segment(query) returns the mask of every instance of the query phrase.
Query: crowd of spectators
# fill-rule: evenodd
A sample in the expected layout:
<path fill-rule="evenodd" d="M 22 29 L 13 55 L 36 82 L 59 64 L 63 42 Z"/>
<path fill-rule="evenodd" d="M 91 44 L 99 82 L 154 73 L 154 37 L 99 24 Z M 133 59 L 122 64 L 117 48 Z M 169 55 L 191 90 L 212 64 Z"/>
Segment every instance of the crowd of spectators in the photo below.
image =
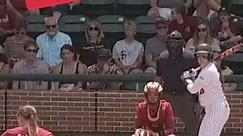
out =
<path fill-rule="evenodd" d="M 185 0 L 150 0 L 151 10 L 150 8 L 147 15 L 156 17 L 155 28 L 156 26 L 156 35 L 148 40 L 144 46 L 136 37 L 137 28 L 136 24 L 133 20 L 129 20 L 124 23 L 124 39 L 115 42 L 112 49 L 106 49 L 107 40 L 103 32 L 101 24 L 96 20 L 90 20 L 87 24 L 85 30 L 85 40 L 80 46 L 74 47 L 72 44 L 72 40 L 69 35 L 59 31 L 59 20 L 62 15 L 68 14 L 77 3 L 66 4 L 57 6 L 51 8 L 50 16 L 45 19 L 46 32 L 37 36 L 36 40 L 26 34 L 26 23 L 23 16 L 34 14 L 39 15 L 48 9 L 38 9 L 34 11 L 19 11 L 13 0 L 0 0 L 0 50 L 1 54 L 0 71 L 1 74 L 12 73 L 31 73 L 35 74 L 39 73 L 78 74 L 129 74 L 144 73 L 155 74 L 157 69 L 156 63 L 158 59 L 168 53 L 166 46 L 167 37 L 169 33 L 175 30 L 179 31 L 182 35 L 186 46 L 182 50 L 194 53 L 196 44 L 207 43 L 211 45 L 215 54 L 216 55 L 225 49 L 220 43 L 238 35 L 239 33 L 236 24 L 232 18 L 230 12 L 225 8 L 220 6 L 221 0 Z M 54 83 L 26 81 L 22 82 L 17 81 L 12 83 L 1 82 L 0 89 L 9 88 L 18 89 L 35 90 L 58 89 L 66 91 L 87 89 L 105 89 L 111 86 L 118 88 L 122 86 L 122 83 L 114 83 L 116 84 L 86 82 L 80 83 L 68 83 L 54 82 Z M 221 23 L 215 28 L 210 28 L 208 22 L 215 17 L 219 18 Z M 232 74 L 229 67 L 223 66 L 228 72 L 224 73 Z"/>

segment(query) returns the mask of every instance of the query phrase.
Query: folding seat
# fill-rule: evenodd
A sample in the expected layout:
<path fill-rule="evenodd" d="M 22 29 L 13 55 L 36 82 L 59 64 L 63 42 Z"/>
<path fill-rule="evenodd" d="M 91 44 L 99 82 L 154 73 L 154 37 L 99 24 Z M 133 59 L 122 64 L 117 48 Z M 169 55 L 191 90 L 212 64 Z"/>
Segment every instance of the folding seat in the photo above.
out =
<path fill-rule="evenodd" d="M 76 46 L 76 47 L 81 45 L 81 42 L 85 40 L 85 36 L 84 35 L 86 24 L 89 20 L 90 19 L 86 16 L 82 15 L 65 15 L 67 16 L 62 16 L 59 22 L 59 26 L 60 26 L 59 30 L 69 35 L 72 39 L 73 45 Z"/>
<path fill-rule="evenodd" d="M 119 15 L 102 15 L 104 16 L 99 16 L 97 19 L 98 22 L 101 23 L 103 32 L 104 32 L 106 41 L 108 41 L 106 47 L 112 49 L 112 48 L 116 41 L 121 40 L 123 37 L 124 39 L 124 24 L 127 19 L 123 16 Z"/>
<path fill-rule="evenodd" d="M 136 16 L 145 15 L 146 15 L 148 10 L 149 10 L 150 6 L 149 4 L 149 0 L 117 0 L 117 6 L 116 10 L 118 15 L 123 15 L 130 19 L 134 19 Z"/>
<path fill-rule="evenodd" d="M 111 14 L 111 15 L 115 13 L 114 10 L 114 6 L 115 0 L 82 0 L 79 8 L 79 14 L 88 16 L 90 19 L 94 19 L 99 16 L 104 15 Z"/>
<path fill-rule="evenodd" d="M 44 18 L 48 16 L 42 15 L 30 15 L 25 17 L 27 25 L 27 29 L 26 27 L 27 33 L 28 35 L 35 39 L 38 35 L 46 31 L 45 23 Z"/>
<path fill-rule="evenodd" d="M 156 18 L 149 16 L 139 16 L 135 18 L 135 21 L 137 25 L 137 40 L 138 40 L 144 44 L 144 46 L 147 40 L 148 39 L 152 37 L 156 34 L 156 30 L 155 25 Z"/>

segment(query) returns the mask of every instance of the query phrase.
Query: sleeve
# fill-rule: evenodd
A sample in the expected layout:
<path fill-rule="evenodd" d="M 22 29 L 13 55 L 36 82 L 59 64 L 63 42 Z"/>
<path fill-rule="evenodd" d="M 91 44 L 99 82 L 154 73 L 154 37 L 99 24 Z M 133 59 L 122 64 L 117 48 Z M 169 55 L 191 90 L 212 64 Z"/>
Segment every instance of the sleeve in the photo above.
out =
<path fill-rule="evenodd" d="M 141 104 L 138 104 L 136 112 L 135 123 L 135 129 L 143 128 L 142 118 L 141 114 L 142 115 L 141 113 L 142 109 L 140 105 Z"/>
<path fill-rule="evenodd" d="M 113 48 L 112 53 L 112 58 L 118 59 L 119 58 L 119 54 L 117 50 L 118 44 L 118 42 L 116 42 Z"/>
<path fill-rule="evenodd" d="M 188 82 L 187 88 L 190 93 L 194 94 L 198 92 L 203 88 L 209 84 L 210 82 L 209 78 L 206 78 L 209 76 L 205 74 L 200 74 L 202 75 L 199 75 L 197 79 L 196 79 L 194 83 L 191 81 Z"/>
<path fill-rule="evenodd" d="M 39 48 L 37 53 L 37 57 L 42 59 L 42 49 L 40 39 L 40 37 L 37 37 L 36 41 L 38 48 Z"/>
<path fill-rule="evenodd" d="M 166 136 L 174 133 L 175 127 L 174 115 L 172 107 L 170 103 L 169 102 L 166 106 L 165 113 L 165 134 Z"/>
<path fill-rule="evenodd" d="M 141 47 L 140 54 L 141 55 L 143 56 L 144 52 L 144 47 L 142 43 L 139 43 L 140 47 Z"/>
<path fill-rule="evenodd" d="M 67 35 L 67 44 L 73 45 L 72 42 L 71 38 L 69 38 L 71 37 Z"/>
<path fill-rule="evenodd" d="M 159 59 L 156 63 L 157 66 L 156 75 L 157 76 L 161 77 L 162 76 L 163 66 L 161 66 L 161 59 Z"/>
<path fill-rule="evenodd" d="M 145 50 L 145 55 L 151 55 L 152 54 L 150 45 L 151 43 L 150 44 L 150 39 L 146 41 Z"/>

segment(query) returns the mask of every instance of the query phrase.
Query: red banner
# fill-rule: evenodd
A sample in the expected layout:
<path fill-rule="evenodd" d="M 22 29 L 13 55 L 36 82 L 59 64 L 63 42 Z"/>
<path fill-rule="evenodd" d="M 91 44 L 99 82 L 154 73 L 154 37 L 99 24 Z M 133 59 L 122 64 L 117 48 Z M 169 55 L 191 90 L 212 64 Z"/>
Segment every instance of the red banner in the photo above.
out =
<path fill-rule="evenodd" d="M 27 9 L 30 10 L 38 9 L 41 8 L 50 7 L 62 4 L 75 2 L 79 2 L 81 0 L 25 0 Z"/>

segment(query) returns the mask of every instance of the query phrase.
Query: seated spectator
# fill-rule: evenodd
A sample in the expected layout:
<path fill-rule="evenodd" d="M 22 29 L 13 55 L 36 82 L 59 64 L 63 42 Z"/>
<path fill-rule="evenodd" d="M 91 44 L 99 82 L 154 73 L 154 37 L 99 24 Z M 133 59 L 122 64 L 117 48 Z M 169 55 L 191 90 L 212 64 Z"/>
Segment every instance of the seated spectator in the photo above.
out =
<path fill-rule="evenodd" d="M 54 136 L 52 133 L 38 126 L 38 122 L 39 120 L 37 116 L 37 112 L 35 108 L 34 107 L 29 105 L 24 105 L 26 106 L 21 106 L 17 111 L 17 117 L 18 127 L 10 128 L 12 129 L 8 129 L 0 136 Z"/>
<path fill-rule="evenodd" d="M 145 62 L 147 69 L 146 67 L 145 73 L 150 73 L 155 74 L 156 72 L 156 67 L 157 69 L 156 63 L 159 58 L 159 57 L 161 53 L 162 52 L 166 50 L 166 41 L 168 33 L 168 24 L 169 22 L 163 19 L 159 19 L 161 20 L 157 20 L 155 25 L 157 29 L 157 35 L 147 40 L 145 48 Z"/>
<path fill-rule="evenodd" d="M 25 59 L 23 59 L 19 61 L 14 65 L 12 73 L 15 74 L 48 74 L 48 66 L 43 61 L 36 57 L 36 55 L 38 51 L 38 47 L 35 42 L 31 41 L 28 42 L 24 44 L 25 54 Z M 47 88 L 47 82 L 43 81 L 14 81 L 13 84 L 12 88 L 14 89 L 33 90 L 46 90 Z"/>
<path fill-rule="evenodd" d="M 2 49 L 1 48 L 0 55 L 0 74 L 9 74 L 10 71 L 9 66 L 6 62 L 4 53 Z M 8 83 L 9 82 L 0 82 L 0 90 L 3 89 L 7 89 Z"/>
<path fill-rule="evenodd" d="M 215 33 L 216 33 L 217 38 L 221 41 L 225 41 L 237 35 L 238 33 L 237 26 L 235 22 L 233 21 L 235 20 L 231 20 L 229 11 L 225 8 L 221 8 L 218 12 L 218 15 L 221 23 L 220 24 L 217 29 Z"/>
<path fill-rule="evenodd" d="M 83 62 L 88 67 L 96 63 L 97 63 L 97 50 L 98 50 L 105 47 L 104 34 L 102 30 L 101 25 L 95 20 L 91 20 L 86 27 L 85 34 L 85 43 L 84 41 L 83 45 L 80 45 L 77 50 L 78 50 L 79 61 Z"/>
<path fill-rule="evenodd" d="M 213 53 L 214 52 L 220 53 L 221 51 L 219 44 L 219 40 L 213 37 L 212 38 L 211 32 L 209 27 L 206 23 L 202 22 L 200 22 L 197 27 L 195 31 L 195 33 L 193 37 L 194 38 L 189 39 L 189 40 L 186 45 L 186 49 L 193 51 L 195 54 L 195 49 L 196 45 L 203 43 L 206 43 L 212 46 Z"/>
<path fill-rule="evenodd" d="M 76 55 L 74 51 L 74 48 L 70 45 L 68 44 L 64 44 L 61 49 L 61 53 L 60 55 L 62 59 L 62 62 L 54 67 L 53 69 L 55 74 L 87 74 L 87 69 L 86 65 L 82 64 L 81 62 L 77 62 L 76 59 Z M 63 91 L 69 91 L 82 90 L 82 82 L 78 82 L 74 83 L 72 82 L 54 82 L 52 85 L 52 90 L 56 90 L 59 89 Z"/>
<path fill-rule="evenodd" d="M 111 61 L 111 51 L 108 49 L 103 48 L 103 49 L 98 50 L 97 55 L 97 63 L 92 65 L 88 67 L 88 74 L 99 74 L 103 75 L 116 74 L 123 74 L 122 70 L 113 63 Z M 121 83 L 113 82 L 88 82 L 87 84 L 87 88 L 90 89 L 104 90 L 107 89 L 120 89 L 121 85 Z"/>
<path fill-rule="evenodd" d="M 11 66 L 12 67 L 17 60 L 23 59 L 25 58 L 25 54 L 24 45 L 27 41 L 34 41 L 34 39 L 33 39 L 27 35 L 26 34 L 26 25 L 22 25 L 15 30 L 15 34 L 12 36 L 7 38 L 4 43 L 4 49 L 8 60 Z"/>
<path fill-rule="evenodd" d="M 2 44 L 7 37 L 12 35 L 13 33 L 14 35 L 15 30 L 22 21 L 23 17 L 22 14 L 15 9 L 10 1 L 11 0 L 1 0 L 0 3 L 0 44 Z"/>
<path fill-rule="evenodd" d="M 186 42 L 191 38 L 193 37 L 196 27 L 199 21 L 199 18 L 194 16 L 187 16 L 186 14 L 186 10 L 184 6 L 178 6 L 173 8 L 171 13 L 172 15 L 172 20 L 173 20 L 169 26 L 169 31 L 171 32 L 175 30 L 179 31 L 183 36 L 183 37 Z"/>
<path fill-rule="evenodd" d="M 171 13 L 173 7 L 187 5 L 189 4 L 190 5 L 189 3 L 192 3 L 192 0 L 186 0 L 186 3 L 185 0 L 150 0 L 150 4 L 151 8 L 149 10 L 147 14 L 148 16 L 152 16 L 160 18 L 161 17 L 165 18 L 166 20 L 170 20 L 170 21 L 172 20 Z"/>
<path fill-rule="evenodd" d="M 136 29 L 136 25 L 134 21 L 126 21 L 124 26 L 125 28 L 125 39 L 121 40 L 116 42 L 113 48 L 112 56 L 117 66 L 118 66 L 122 69 L 125 74 L 134 73 L 143 73 L 143 71 L 139 68 L 142 63 L 144 48 L 142 44 L 136 40 L 135 39 Z"/>
<path fill-rule="evenodd" d="M 72 45 L 71 37 L 64 33 L 59 31 L 59 27 L 58 23 L 54 17 L 48 17 L 45 21 L 46 28 L 46 32 L 38 36 L 36 40 L 37 44 L 39 48 L 37 56 L 42 59 L 45 63 L 47 63 L 49 67 L 55 66 L 55 65 L 59 64 L 62 60 L 60 56 L 60 51 L 61 47 L 65 44 L 69 44 Z"/>
<path fill-rule="evenodd" d="M 173 111 L 172 106 L 170 103 L 165 100 L 161 99 L 162 95 L 163 88 L 162 87 L 158 82 L 148 82 L 144 87 L 144 96 L 145 100 L 144 101 L 139 103 L 137 107 L 135 123 L 135 128 L 136 130 L 134 135 L 131 136 L 174 136 L 173 134 L 175 130 L 175 119 Z"/>

